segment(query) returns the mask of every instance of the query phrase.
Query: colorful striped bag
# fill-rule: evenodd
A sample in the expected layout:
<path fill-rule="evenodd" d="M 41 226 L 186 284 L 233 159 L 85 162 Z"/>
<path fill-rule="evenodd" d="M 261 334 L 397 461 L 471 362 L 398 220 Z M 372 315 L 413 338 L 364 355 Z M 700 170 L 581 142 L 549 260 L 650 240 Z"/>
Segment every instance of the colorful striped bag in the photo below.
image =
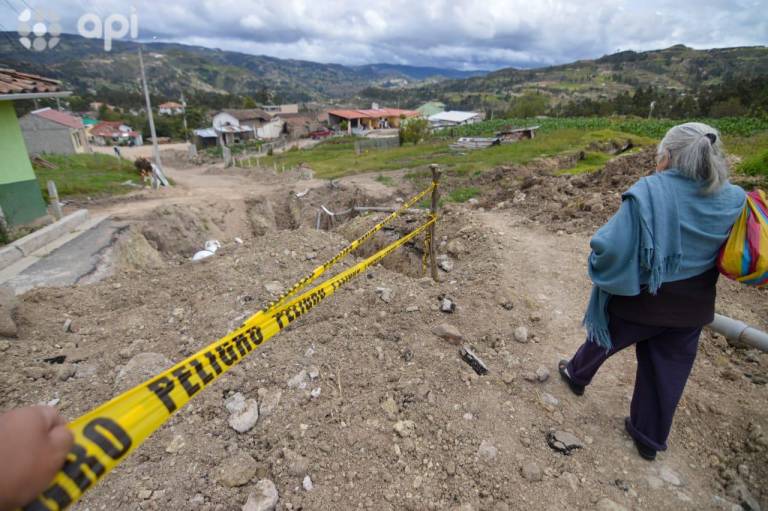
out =
<path fill-rule="evenodd" d="M 747 194 L 747 203 L 743 212 L 735 223 L 729 236 L 719 255 L 717 263 L 720 272 L 730 278 L 751 286 L 765 286 L 768 282 L 768 197 L 764 191 L 756 190 Z"/>

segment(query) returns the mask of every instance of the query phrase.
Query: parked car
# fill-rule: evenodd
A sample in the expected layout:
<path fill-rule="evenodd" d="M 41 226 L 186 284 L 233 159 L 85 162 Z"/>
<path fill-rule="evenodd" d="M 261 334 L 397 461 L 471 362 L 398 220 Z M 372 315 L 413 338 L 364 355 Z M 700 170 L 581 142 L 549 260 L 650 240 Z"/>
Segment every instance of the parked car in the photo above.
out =
<path fill-rule="evenodd" d="M 309 133 L 309 137 L 313 139 L 313 140 L 317 140 L 331 136 L 333 133 L 332 131 L 326 128 L 318 130 Z"/>

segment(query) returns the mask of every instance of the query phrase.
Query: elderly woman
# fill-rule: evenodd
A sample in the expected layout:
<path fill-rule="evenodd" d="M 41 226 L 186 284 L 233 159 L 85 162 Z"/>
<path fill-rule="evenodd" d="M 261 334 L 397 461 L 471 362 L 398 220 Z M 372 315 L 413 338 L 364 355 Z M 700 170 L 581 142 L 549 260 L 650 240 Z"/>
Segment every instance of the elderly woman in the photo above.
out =
<path fill-rule="evenodd" d="M 715 263 L 717 255 L 745 204 L 745 191 L 728 182 L 728 171 L 719 132 L 703 123 L 687 123 L 671 128 L 659 145 L 657 173 L 641 179 L 624 194 L 620 210 L 592 237 L 588 271 L 594 285 L 584 320 L 588 338 L 570 361 L 562 360 L 559 365 L 560 374 L 575 394 L 582 395 L 603 362 L 622 349 L 635 343 L 637 368 L 634 392 L 625 427 L 643 458 L 654 461 L 657 451 L 665 451 L 674 414 L 693 365 L 702 328 L 713 320 L 718 274 Z"/>

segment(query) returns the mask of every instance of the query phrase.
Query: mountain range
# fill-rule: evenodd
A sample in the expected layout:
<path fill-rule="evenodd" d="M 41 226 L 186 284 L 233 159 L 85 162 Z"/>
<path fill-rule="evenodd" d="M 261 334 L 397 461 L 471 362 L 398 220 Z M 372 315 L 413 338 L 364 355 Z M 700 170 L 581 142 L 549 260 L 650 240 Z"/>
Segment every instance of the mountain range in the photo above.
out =
<path fill-rule="evenodd" d="M 415 106 L 421 102 L 434 99 L 456 106 L 487 108 L 528 93 L 545 94 L 555 103 L 585 98 L 595 99 L 608 98 L 649 86 L 659 89 L 684 93 L 734 80 L 768 77 L 768 48 L 763 46 L 697 50 L 679 44 L 666 49 L 642 52 L 624 51 L 594 59 L 535 69 L 506 68 L 491 72 L 468 71 L 389 64 L 350 66 L 278 58 L 172 43 L 142 43 L 151 90 L 157 96 L 177 99 L 182 91 L 188 96 L 196 94 L 250 96 L 260 93 L 285 102 L 334 102 L 363 105 L 375 99 L 394 106 Z M 19 44 L 15 33 L 7 32 L 0 39 L 0 65 L 29 71 L 62 80 L 80 95 L 99 96 L 108 91 L 136 94 L 139 90 L 138 42 L 115 41 L 111 52 L 104 52 L 103 42 L 65 34 L 55 49 L 38 52 L 26 50 Z"/>
<path fill-rule="evenodd" d="M 153 93 L 177 98 L 182 90 L 189 95 L 197 92 L 220 94 L 250 95 L 263 89 L 269 90 L 283 101 L 303 101 L 324 100 L 350 97 L 366 87 L 399 88 L 434 82 L 450 78 L 458 79 L 476 76 L 484 72 L 388 64 L 377 64 L 350 66 L 284 59 L 171 43 L 142 43 L 147 71 Z M 27 50 L 16 42 L 17 34 L 7 31 L 0 39 L 0 64 L 63 80 L 78 93 L 96 94 L 104 88 L 113 90 L 136 91 L 139 73 L 138 42 L 115 41 L 111 52 L 104 52 L 102 41 L 64 34 L 55 49 L 38 52 Z"/>

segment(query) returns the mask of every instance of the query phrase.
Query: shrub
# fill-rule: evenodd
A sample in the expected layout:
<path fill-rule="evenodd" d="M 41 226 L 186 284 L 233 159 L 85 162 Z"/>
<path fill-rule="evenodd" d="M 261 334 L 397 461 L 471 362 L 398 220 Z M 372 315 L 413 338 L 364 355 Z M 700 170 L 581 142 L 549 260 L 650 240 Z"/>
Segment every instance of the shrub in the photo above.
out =
<path fill-rule="evenodd" d="M 768 149 L 766 149 L 753 156 L 742 161 L 737 168 L 741 173 L 752 176 L 764 176 L 768 177 Z"/>
<path fill-rule="evenodd" d="M 413 118 L 404 121 L 401 126 L 399 133 L 401 144 L 409 143 L 418 144 L 424 141 L 429 136 L 429 122 L 425 119 L 417 118 Z"/>

